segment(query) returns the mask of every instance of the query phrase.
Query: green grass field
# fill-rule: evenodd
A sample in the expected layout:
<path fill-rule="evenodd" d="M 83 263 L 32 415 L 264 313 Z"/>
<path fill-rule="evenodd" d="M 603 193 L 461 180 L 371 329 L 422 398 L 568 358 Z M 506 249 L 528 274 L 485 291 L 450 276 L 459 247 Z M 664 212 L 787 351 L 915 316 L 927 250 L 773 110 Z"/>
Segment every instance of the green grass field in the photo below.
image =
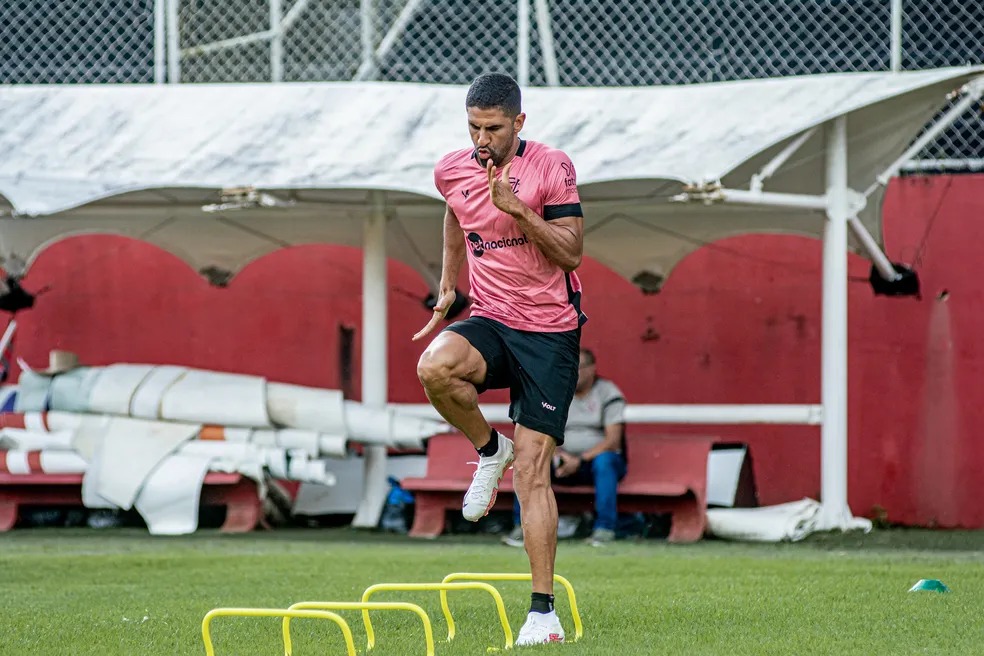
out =
<path fill-rule="evenodd" d="M 586 636 L 579 642 L 522 650 L 526 653 L 563 653 L 571 655 L 740 654 L 981 654 L 984 644 L 984 533 L 894 530 L 864 535 L 819 536 L 797 545 L 743 545 L 712 541 L 682 547 L 656 541 L 620 542 L 601 550 L 577 543 L 561 543 L 557 570 L 575 584 Z M 53 656 L 205 654 L 199 626 L 206 611 L 216 606 L 286 606 L 299 600 L 355 600 L 373 582 L 434 582 L 453 571 L 524 571 L 525 553 L 500 546 L 492 536 L 451 536 L 431 543 L 345 529 L 289 530 L 230 536 L 207 530 L 186 538 L 153 538 L 138 529 L 20 529 L 0 536 L 0 654 Z M 448 645 L 437 594 L 383 593 L 376 601 L 415 601 L 427 610 L 434 625 L 438 654 L 485 654 L 503 642 L 490 598 L 482 592 L 454 592 L 450 598 L 459 636 Z M 282 654 L 278 619 L 217 619 L 212 627 L 218 655 Z M 418 617 L 407 613 L 375 615 L 378 656 L 407 656 L 425 653 Z M 299 619 L 294 626 L 295 654 L 344 654 L 342 637 L 333 623 Z M 500 583 L 513 631 L 518 631 L 528 609 L 527 583 Z M 920 578 L 939 578 L 952 588 L 949 594 L 906 592 Z M 365 635 L 357 613 L 346 612 L 360 653 L 365 653 Z M 558 610 L 571 638 L 573 632 L 564 596 L 558 593 Z"/>

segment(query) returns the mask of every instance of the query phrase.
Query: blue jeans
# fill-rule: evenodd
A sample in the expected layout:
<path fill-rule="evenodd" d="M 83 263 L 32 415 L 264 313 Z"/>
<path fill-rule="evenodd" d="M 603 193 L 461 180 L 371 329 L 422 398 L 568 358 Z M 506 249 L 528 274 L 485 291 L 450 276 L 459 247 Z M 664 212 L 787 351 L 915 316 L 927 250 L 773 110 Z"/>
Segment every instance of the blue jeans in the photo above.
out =
<path fill-rule="evenodd" d="M 595 490 L 595 516 L 594 529 L 615 530 L 618 518 L 617 507 L 617 487 L 619 482 L 626 474 L 627 466 L 623 454 L 612 452 L 602 452 L 589 462 L 582 462 L 578 470 L 569 476 L 558 479 L 551 468 L 551 479 L 556 486 L 593 486 Z M 518 496 L 514 496 L 514 525 L 521 526 L 521 512 Z"/>

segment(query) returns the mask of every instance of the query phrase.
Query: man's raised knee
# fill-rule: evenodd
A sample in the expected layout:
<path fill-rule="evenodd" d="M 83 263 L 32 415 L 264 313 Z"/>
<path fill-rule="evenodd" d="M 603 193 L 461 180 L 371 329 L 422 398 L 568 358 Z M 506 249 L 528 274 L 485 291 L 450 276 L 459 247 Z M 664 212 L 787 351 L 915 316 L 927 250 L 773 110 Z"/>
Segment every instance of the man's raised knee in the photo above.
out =
<path fill-rule="evenodd" d="M 446 387 L 450 384 L 453 365 L 440 352 L 434 353 L 428 350 L 423 353 L 420 358 L 417 365 L 417 372 L 418 378 L 424 387 L 428 389 L 438 389 Z"/>

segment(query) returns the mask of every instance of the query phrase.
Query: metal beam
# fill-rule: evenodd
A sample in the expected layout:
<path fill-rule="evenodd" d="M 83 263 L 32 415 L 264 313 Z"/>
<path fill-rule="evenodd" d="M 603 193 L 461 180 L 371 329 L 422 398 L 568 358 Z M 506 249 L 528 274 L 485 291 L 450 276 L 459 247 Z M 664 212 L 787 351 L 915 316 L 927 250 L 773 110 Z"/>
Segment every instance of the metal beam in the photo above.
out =
<path fill-rule="evenodd" d="M 903 33 L 902 29 L 903 9 L 903 0 L 891 0 L 891 28 L 890 51 L 890 70 L 893 72 L 900 72 L 902 68 L 902 56 L 903 52 L 902 43 Z"/>
<path fill-rule="evenodd" d="M 216 51 L 238 47 L 259 42 L 281 40 L 292 28 L 311 0 L 298 0 L 290 10 L 279 21 L 275 29 L 271 24 L 271 29 L 189 47 L 180 51 L 180 56 L 190 58 Z M 271 14 L 273 13 L 274 3 L 281 3 L 283 0 L 271 0 Z"/>
<path fill-rule="evenodd" d="M 848 154 L 847 117 L 842 115 L 830 121 L 825 127 L 826 145 L 826 194 L 829 204 L 823 237 L 821 372 L 821 399 L 823 407 L 823 421 L 821 427 L 821 514 L 818 521 L 818 530 L 862 528 L 870 531 L 871 523 L 866 520 L 854 518 L 848 504 L 847 460 L 848 364 L 848 282 L 847 227 L 851 212 L 848 182 Z"/>
<path fill-rule="evenodd" d="M 765 180 L 769 178 L 807 141 L 814 135 L 820 126 L 815 126 L 802 133 L 792 141 L 764 166 L 760 172 L 752 176 L 750 183 L 750 190 L 754 192 L 761 192 Z"/>
<path fill-rule="evenodd" d="M 789 425 L 820 425 L 823 417 L 822 406 L 814 404 L 678 404 L 628 404 L 625 411 L 625 422 L 632 424 L 680 424 L 713 425 L 764 424 Z M 442 416 L 429 404 L 389 404 L 402 413 L 440 420 Z M 482 410 L 488 421 L 495 423 L 509 423 L 508 404 L 482 404 Z"/>
<path fill-rule="evenodd" d="M 543 60 L 545 77 L 549 86 L 560 86 L 559 69 L 556 53 L 548 0 L 535 0 L 536 18 Z"/>
<path fill-rule="evenodd" d="M 181 79 L 181 62 L 180 41 L 179 0 L 167 0 L 166 15 L 167 64 L 168 82 L 174 84 L 179 83 Z"/>
<path fill-rule="evenodd" d="M 961 89 L 965 96 L 957 102 L 941 117 L 936 121 L 911 144 L 909 148 L 882 172 L 863 194 L 868 197 L 880 186 L 886 186 L 892 177 L 898 174 L 899 170 L 956 121 L 966 112 L 984 95 L 984 75 L 971 81 Z"/>
<path fill-rule="evenodd" d="M 166 28 L 167 12 L 166 0 L 154 0 L 154 84 L 163 84 L 166 82 L 167 32 Z"/>
<path fill-rule="evenodd" d="M 363 250 L 362 347 L 362 405 L 368 408 L 385 410 L 387 398 L 387 335 L 388 331 L 386 225 L 385 192 L 373 191 L 370 195 L 371 210 L 365 225 Z M 362 498 L 352 523 L 354 527 L 371 528 L 378 525 L 386 497 L 387 475 L 386 470 L 387 448 L 379 445 L 364 447 L 364 463 L 365 473 Z"/>
<path fill-rule="evenodd" d="M 887 281 L 893 281 L 901 279 L 902 275 L 897 272 L 891 262 L 865 227 L 857 217 L 851 217 L 848 221 L 849 226 L 857 239 L 862 248 L 872 261 L 880 276 Z"/>
<path fill-rule="evenodd" d="M 811 209 L 821 211 L 826 210 L 827 206 L 826 196 L 802 194 L 757 191 L 726 188 L 716 184 L 691 185 L 685 188 L 684 192 L 674 196 L 670 199 L 675 202 L 702 202 L 709 205 L 716 203 L 732 203 L 798 209 Z"/>
<path fill-rule="evenodd" d="M 517 82 L 522 87 L 528 86 L 530 82 L 530 41 L 531 29 L 529 0 L 517 0 Z"/>
<path fill-rule="evenodd" d="M 392 25 L 376 49 L 370 61 L 363 61 L 352 80 L 359 81 L 376 79 L 378 63 L 386 58 L 422 5 L 422 0 L 408 0 Z"/>
<path fill-rule="evenodd" d="M 272 82 L 281 82 L 283 79 L 283 62 L 284 52 L 283 48 L 282 11 L 281 0 L 269 0 L 269 18 L 270 28 L 269 30 L 272 35 L 270 42 L 270 76 Z"/>
<path fill-rule="evenodd" d="M 360 68 L 364 68 L 369 71 L 371 77 L 376 77 L 374 53 L 375 41 L 375 25 L 373 19 L 373 0 L 360 0 L 361 47 L 361 59 Z"/>

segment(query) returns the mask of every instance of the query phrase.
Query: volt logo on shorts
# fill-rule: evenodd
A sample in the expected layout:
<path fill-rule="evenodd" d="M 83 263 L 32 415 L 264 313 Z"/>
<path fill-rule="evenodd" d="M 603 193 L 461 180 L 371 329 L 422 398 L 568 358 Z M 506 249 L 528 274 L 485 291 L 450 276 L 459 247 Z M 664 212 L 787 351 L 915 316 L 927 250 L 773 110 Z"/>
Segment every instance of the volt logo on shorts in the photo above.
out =
<path fill-rule="evenodd" d="M 550 411 L 555 411 L 557 406 L 551 405 L 545 401 L 541 402 L 542 407 Z"/>
<path fill-rule="evenodd" d="M 517 247 L 526 245 L 530 243 L 525 234 L 520 237 L 499 238 L 498 240 L 486 241 L 476 232 L 470 232 L 467 236 L 468 241 L 473 253 L 477 257 L 482 257 L 486 251 Z"/>

